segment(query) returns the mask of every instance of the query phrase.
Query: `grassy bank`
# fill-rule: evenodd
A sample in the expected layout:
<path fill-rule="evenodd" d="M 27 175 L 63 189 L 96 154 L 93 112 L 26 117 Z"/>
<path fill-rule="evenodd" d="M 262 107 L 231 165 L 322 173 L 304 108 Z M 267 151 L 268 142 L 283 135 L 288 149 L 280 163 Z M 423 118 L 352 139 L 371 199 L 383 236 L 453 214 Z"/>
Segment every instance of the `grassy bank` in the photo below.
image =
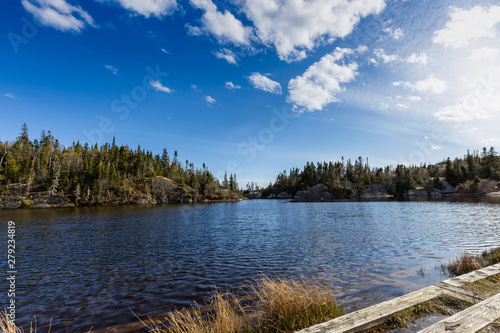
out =
<path fill-rule="evenodd" d="M 457 276 L 471 272 L 500 262 L 500 247 L 489 250 L 484 250 L 481 254 L 477 255 L 473 255 L 469 253 L 465 252 L 460 255 L 456 258 L 452 260 L 447 264 L 441 264 L 439 268 L 443 274 L 447 274 L 450 276 Z"/>
<path fill-rule="evenodd" d="M 208 311 L 204 307 L 196 305 L 190 309 L 185 309 L 171 312 L 162 323 L 145 323 L 151 333 L 239 333 L 268 332 L 291 332 L 317 324 L 344 314 L 343 309 L 337 303 L 331 290 L 315 281 L 302 279 L 298 281 L 286 279 L 273 279 L 268 276 L 264 276 L 246 289 L 254 301 L 249 305 L 245 305 L 232 293 L 223 293 L 215 291 L 212 297 L 206 304 Z"/>

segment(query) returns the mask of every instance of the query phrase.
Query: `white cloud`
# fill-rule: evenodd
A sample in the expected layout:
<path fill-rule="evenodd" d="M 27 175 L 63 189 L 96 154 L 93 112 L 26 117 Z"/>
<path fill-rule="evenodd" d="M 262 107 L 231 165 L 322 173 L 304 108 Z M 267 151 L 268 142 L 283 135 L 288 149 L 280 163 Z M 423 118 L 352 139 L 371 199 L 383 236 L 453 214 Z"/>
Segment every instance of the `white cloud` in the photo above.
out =
<path fill-rule="evenodd" d="M 206 97 L 204 98 L 207 103 L 209 104 L 213 104 L 217 101 L 215 99 L 210 96 L 206 95 L 208 96 L 204 96 Z"/>
<path fill-rule="evenodd" d="M 126 9 L 132 11 L 138 14 L 142 15 L 147 18 L 151 16 L 155 16 L 159 18 L 163 17 L 163 16 L 172 14 L 175 10 L 177 8 L 177 4 L 176 0 L 116 0 Z"/>
<path fill-rule="evenodd" d="M 437 151 L 435 150 L 439 150 L 443 149 L 443 147 L 439 145 L 431 145 L 431 149 Z"/>
<path fill-rule="evenodd" d="M 282 87 L 281 87 L 280 83 L 277 82 L 270 79 L 266 76 L 259 73 L 253 73 L 249 78 L 249 80 L 253 87 L 257 89 L 265 91 L 271 93 L 281 95 L 282 91 Z"/>
<path fill-rule="evenodd" d="M 397 55 L 387 55 L 383 49 L 375 49 L 374 51 L 374 55 L 378 58 L 383 60 L 384 63 L 395 61 L 399 58 L 398 57 Z"/>
<path fill-rule="evenodd" d="M 214 52 L 214 54 L 217 58 L 226 60 L 228 63 L 233 64 L 237 64 L 236 57 L 236 56 L 231 50 L 227 49 L 223 48 L 225 49 L 221 49 L 220 51 Z"/>
<path fill-rule="evenodd" d="M 320 60 L 309 67 L 304 74 L 293 79 L 288 83 L 289 94 L 287 101 L 294 104 L 294 107 L 300 109 L 304 108 L 310 111 L 322 110 L 327 104 L 340 101 L 337 97 L 338 93 L 344 90 L 341 86 L 342 83 L 346 83 L 356 80 L 358 64 L 355 62 L 338 64 L 337 62 L 344 59 L 346 55 L 354 55 L 356 50 L 338 48 L 338 46 L 335 51 L 322 57 Z"/>
<path fill-rule="evenodd" d="M 408 100 L 414 102 L 418 102 L 422 100 L 423 99 L 419 96 L 416 96 L 412 95 L 408 97 Z"/>
<path fill-rule="evenodd" d="M 391 28 L 387 28 L 383 30 L 390 36 L 397 40 L 398 40 L 404 37 L 404 33 L 402 29 L 400 28 L 396 28 L 398 29 L 392 30 Z"/>
<path fill-rule="evenodd" d="M 500 59 L 500 49 L 491 47 L 481 47 L 483 48 L 476 49 L 473 51 L 469 58 L 471 60 L 477 62 L 493 62 L 499 59 Z"/>
<path fill-rule="evenodd" d="M 466 122 L 477 119 L 486 119 L 490 116 L 484 109 L 480 109 L 472 110 L 467 106 L 465 100 L 461 99 L 458 104 L 444 107 L 440 108 L 438 112 L 434 113 L 434 116 L 440 121 Z"/>
<path fill-rule="evenodd" d="M 195 84 L 191 84 L 191 89 L 196 92 L 201 92 L 201 88 L 200 90 L 199 87 Z"/>
<path fill-rule="evenodd" d="M 417 91 L 422 92 L 430 91 L 434 93 L 435 94 L 441 94 L 445 91 L 447 90 L 447 83 L 444 81 L 437 78 L 433 75 L 431 74 L 424 80 L 416 81 L 412 86 L 413 89 Z"/>
<path fill-rule="evenodd" d="M 319 45 L 332 42 L 336 38 L 342 38 L 348 36 L 362 17 L 380 13 L 385 7 L 385 0 L 305 0 L 283 1 L 257 0 L 246 0 L 243 10 L 249 20 L 253 22 L 257 36 L 263 44 L 274 46 L 281 60 L 290 61 L 301 60 L 307 56 L 306 52 L 312 50 Z"/>
<path fill-rule="evenodd" d="M 21 2 L 24 8 L 33 15 L 41 24 L 52 27 L 61 31 L 66 32 L 68 31 L 76 33 L 80 32 L 88 25 L 95 27 L 94 21 L 90 15 L 80 7 L 71 5 L 64 0 L 22 0 Z"/>
<path fill-rule="evenodd" d="M 6 94 L 5 92 L 2 96 L 6 97 L 10 99 L 16 99 L 16 98 L 12 93 L 8 92 Z"/>
<path fill-rule="evenodd" d="M 396 107 L 401 110 L 405 110 L 409 108 L 409 106 L 405 104 L 401 103 L 397 103 L 399 104 L 396 104 Z"/>
<path fill-rule="evenodd" d="M 444 81 L 437 78 L 432 74 L 424 80 L 417 81 L 413 83 L 401 81 L 393 82 L 393 86 L 402 86 L 409 89 L 415 90 L 421 92 L 425 92 L 430 91 L 435 94 L 441 94 L 447 90 L 447 83 Z"/>
<path fill-rule="evenodd" d="M 119 74 L 118 73 L 118 69 L 115 67 L 111 65 L 105 65 L 105 68 L 109 70 L 115 75 Z"/>
<path fill-rule="evenodd" d="M 476 6 L 469 10 L 454 8 L 453 7 L 449 15 L 450 19 L 447 23 L 445 28 L 434 33 L 433 42 L 439 44 L 456 49 L 469 45 L 470 40 L 480 38 L 495 38 L 496 34 L 495 27 L 500 21 L 500 6 L 492 6 L 488 9 L 480 6 Z"/>
<path fill-rule="evenodd" d="M 379 109 L 384 110 L 388 109 L 389 108 L 389 104 L 385 102 L 383 102 L 379 105 Z"/>
<path fill-rule="evenodd" d="M 168 93 L 172 93 L 173 92 L 170 88 L 166 87 L 159 81 L 152 79 L 150 79 L 149 84 L 157 91 Z"/>
<path fill-rule="evenodd" d="M 227 10 L 222 13 L 218 11 L 216 5 L 210 0 L 190 0 L 191 5 L 196 8 L 203 10 L 204 13 L 201 19 L 202 27 L 187 25 L 188 31 L 191 35 L 197 35 L 206 34 L 215 36 L 219 42 L 225 43 L 229 42 L 238 45 L 249 45 L 251 34 L 251 28 L 245 27 L 240 20 L 234 17 L 234 15 Z"/>
<path fill-rule="evenodd" d="M 463 133 L 468 133 L 473 132 L 479 130 L 479 128 L 475 127 L 471 127 L 473 128 L 469 128 L 465 130 L 461 130 L 458 132 Z"/>
<path fill-rule="evenodd" d="M 499 114 L 500 114 L 500 94 L 497 93 L 498 81 L 491 86 L 484 86 L 481 82 L 481 84 L 473 87 L 470 92 L 460 97 L 454 105 L 450 105 L 441 108 L 433 115 L 440 121 L 467 122 L 478 119 L 488 119 Z M 500 67 L 489 68 L 489 74 L 494 78 L 500 77 Z"/>
<path fill-rule="evenodd" d="M 170 52 L 169 52 L 163 48 L 159 49 L 164 53 L 166 54 L 170 54 Z"/>
<path fill-rule="evenodd" d="M 236 90 L 241 89 L 241 86 L 237 85 L 236 86 L 233 82 L 227 81 L 229 82 L 225 82 L 225 87 L 230 90 Z"/>
<path fill-rule="evenodd" d="M 428 62 L 428 57 L 426 53 L 424 52 L 423 52 L 418 55 L 415 53 L 414 53 L 407 58 L 406 61 L 408 63 L 416 63 L 422 65 L 426 65 Z"/>

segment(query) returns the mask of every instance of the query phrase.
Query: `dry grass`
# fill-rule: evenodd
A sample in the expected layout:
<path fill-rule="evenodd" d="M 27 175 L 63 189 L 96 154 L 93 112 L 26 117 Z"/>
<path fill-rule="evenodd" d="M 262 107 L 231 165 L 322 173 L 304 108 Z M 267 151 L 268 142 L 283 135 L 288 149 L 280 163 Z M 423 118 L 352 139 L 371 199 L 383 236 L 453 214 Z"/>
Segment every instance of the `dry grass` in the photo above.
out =
<path fill-rule="evenodd" d="M 314 281 L 308 281 L 303 279 L 299 281 L 279 279 L 274 280 L 267 276 L 263 276 L 256 286 L 252 287 L 252 293 L 256 296 L 259 309 L 261 314 L 260 319 L 259 331 L 270 332 L 290 332 L 298 329 L 305 328 L 332 318 L 338 317 L 344 314 L 343 310 L 337 303 L 331 290 L 324 286 Z"/>
<path fill-rule="evenodd" d="M 5 312 L 1 313 L 0 316 L 0 333 L 19 333 L 23 332 L 23 331 L 19 329 L 12 323 L 8 317 L 8 314 L 6 309 Z"/>
<path fill-rule="evenodd" d="M 247 288 L 254 301 L 251 306 L 245 307 L 234 294 L 215 292 L 213 297 L 206 304 L 209 310 L 204 312 L 200 306 L 196 305 L 190 309 L 185 309 L 172 312 L 165 318 L 167 322 L 156 324 L 145 324 L 151 333 L 242 333 L 265 332 L 292 332 L 339 316 L 344 314 L 343 310 L 337 303 L 331 291 L 326 287 L 316 282 L 304 280 L 297 281 L 284 279 L 273 279 L 267 276 L 263 277 Z"/>
<path fill-rule="evenodd" d="M 24 329 L 20 328 L 18 328 L 15 324 L 11 322 L 6 309 L 3 313 L 0 313 L 0 333 L 25 333 Z M 37 331 L 37 324 L 35 319 L 35 323 L 31 322 L 29 332 L 32 333 L 36 333 Z M 50 325 L 49 324 L 48 333 L 50 333 Z"/>
<path fill-rule="evenodd" d="M 500 247 L 498 247 L 490 250 L 486 250 L 482 252 L 480 256 L 482 263 L 483 266 L 488 266 L 493 265 L 500 262 Z"/>
<path fill-rule="evenodd" d="M 468 273 L 473 271 L 484 267 L 478 259 L 477 256 L 474 256 L 464 251 L 460 256 L 456 258 L 447 265 L 445 266 L 448 273 L 452 276 L 456 276 Z"/>
<path fill-rule="evenodd" d="M 469 253 L 465 252 L 458 257 L 451 261 L 447 264 L 441 264 L 438 268 L 442 273 L 444 275 L 456 276 L 468 273 L 500 262 L 500 247 L 489 250 L 484 250 L 481 254 L 477 255 L 473 255 Z"/>
<path fill-rule="evenodd" d="M 163 323 L 150 325 L 146 325 L 151 333 L 214 333 L 237 332 L 242 332 L 246 324 L 244 317 L 245 312 L 243 307 L 233 294 L 215 291 L 213 296 L 207 303 L 209 311 L 205 311 L 198 304 L 189 309 L 183 309 L 169 313 L 166 318 L 167 323 Z"/>

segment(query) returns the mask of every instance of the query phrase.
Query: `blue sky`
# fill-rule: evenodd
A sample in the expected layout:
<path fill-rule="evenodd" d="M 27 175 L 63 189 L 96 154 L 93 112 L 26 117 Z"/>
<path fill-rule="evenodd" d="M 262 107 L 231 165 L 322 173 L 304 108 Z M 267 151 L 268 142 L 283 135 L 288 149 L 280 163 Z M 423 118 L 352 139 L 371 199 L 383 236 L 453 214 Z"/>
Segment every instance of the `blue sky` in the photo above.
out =
<path fill-rule="evenodd" d="M 101 144 L 115 137 L 118 144 L 138 145 L 159 154 L 164 146 L 171 152 L 178 150 L 181 161 L 188 159 L 199 167 L 204 163 L 219 176 L 225 171 L 236 172 L 241 186 L 254 179 L 264 186 L 280 171 L 302 166 L 308 161 L 336 161 L 342 158 L 368 157 L 372 166 L 435 162 L 444 157 L 457 157 L 472 149 L 500 145 L 500 6 L 493 1 L 471 1 L 335 0 L 188 0 L 106 0 L 84 1 L 58 0 L 12 0 L 0 2 L 0 140 L 15 140 L 24 121 L 28 124 L 31 138 L 37 138 L 42 130 L 50 130 L 65 146 L 77 140 Z"/>

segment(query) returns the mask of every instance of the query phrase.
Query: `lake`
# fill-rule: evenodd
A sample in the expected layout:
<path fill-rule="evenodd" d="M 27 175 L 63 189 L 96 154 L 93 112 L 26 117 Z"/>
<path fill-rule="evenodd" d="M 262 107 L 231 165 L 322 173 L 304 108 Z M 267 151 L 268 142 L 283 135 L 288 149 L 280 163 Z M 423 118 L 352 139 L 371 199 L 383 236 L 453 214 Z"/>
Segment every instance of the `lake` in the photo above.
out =
<path fill-rule="evenodd" d="M 134 326 L 118 326 L 137 322 L 134 313 L 140 317 L 159 317 L 176 307 L 184 307 L 209 297 L 212 289 L 235 289 L 264 273 L 295 278 L 303 276 L 319 279 L 333 288 L 340 302 L 352 310 L 405 294 L 445 279 L 434 267 L 466 250 L 476 253 L 500 244 L 500 207 L 499 203 L 455 201 L 407 201 L 296 203 L 280 200 L 254 200 L 241 202 L 191 205 L 96 207 L 0 211 L 5 237 L 2 246 L 7 253 L 7 220 L 16 222 L 17 262 L 16 299 L 17 323 L 27 325 L 36 315 L 39 329 L 43 333 L 52 317 L 52 332 L 83 332 L 93 327 L 92 333 L 114 326 L 121 332 L 134 331 Z M 7 293 L 2 291 L 2 304 L 7 304 Z M 2 263 L 5 273 L 8 269 L 5 258 Z M 416 274 L 422 268 L 425 274 Z"/>

